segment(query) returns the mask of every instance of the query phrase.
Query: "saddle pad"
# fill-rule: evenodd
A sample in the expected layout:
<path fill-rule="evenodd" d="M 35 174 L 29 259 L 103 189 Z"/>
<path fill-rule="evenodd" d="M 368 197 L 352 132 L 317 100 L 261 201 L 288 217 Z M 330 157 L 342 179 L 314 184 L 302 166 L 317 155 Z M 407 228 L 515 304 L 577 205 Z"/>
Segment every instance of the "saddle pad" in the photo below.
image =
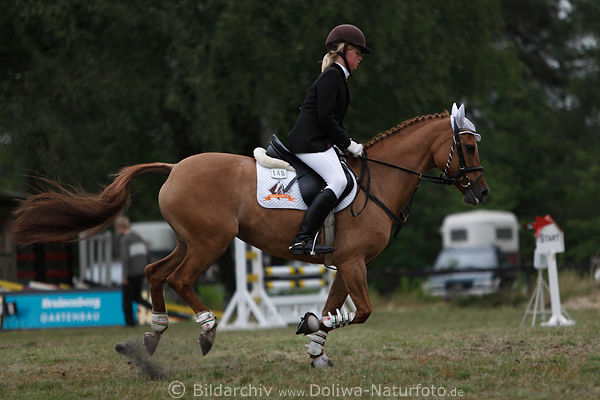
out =
<path fill-rule="evenodd" d="M 291 186 L 289 185 L 296 176 L 295 172 L 282 169 L 273 169 L 265 167 L 256 162 L 257 174 L 257 200 L 260 206 L 265 208 L 306 210 L 308 208 L 301 195 L 299 185 L 295 180 Z M 338 212 L 349 206 L 353 201 L 357 192 L 357 185 L 355 181 L 353 189 L 334 209 L 334 212 Z"/>

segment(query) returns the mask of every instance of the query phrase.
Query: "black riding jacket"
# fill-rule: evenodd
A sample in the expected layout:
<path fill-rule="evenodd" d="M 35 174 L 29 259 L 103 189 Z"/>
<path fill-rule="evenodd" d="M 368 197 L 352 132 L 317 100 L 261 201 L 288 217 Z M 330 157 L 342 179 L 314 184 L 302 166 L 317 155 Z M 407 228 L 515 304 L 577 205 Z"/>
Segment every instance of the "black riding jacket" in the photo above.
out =
<path fill-rule="evenodd" d="M 288 139 L 290 150 L 295 153 L 312 153 L 325 151 L 333 145 L 337 145 L 340 149 L 344 150 L 350 145 L 351 139 L 342 124 L 349 102 L 350 98 L 344 72 L 340 66 L 334 63 L 319 75 L 310 87 L 306 96 L 295 124 L 288 134 Z"/>

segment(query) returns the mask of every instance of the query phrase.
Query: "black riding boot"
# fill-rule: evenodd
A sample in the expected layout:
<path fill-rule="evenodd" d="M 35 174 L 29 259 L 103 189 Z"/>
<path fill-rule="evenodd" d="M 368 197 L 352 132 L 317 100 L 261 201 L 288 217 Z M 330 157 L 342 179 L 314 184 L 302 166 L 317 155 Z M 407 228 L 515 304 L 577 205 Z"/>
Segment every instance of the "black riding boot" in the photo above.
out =
<path fill-rule="evenodd" d="M 337 197 L 331 189 L 323 189 L 315 198 L 309 207 L 300 225 L 299 231 L 296 235 L 290 248 L 295 255 L 322 253 L 328 253 L 336 250 L 331 246 L 322 245 L 314 243 L 316 234 L 323 224 L 327 216 L 337 201 Z"/>

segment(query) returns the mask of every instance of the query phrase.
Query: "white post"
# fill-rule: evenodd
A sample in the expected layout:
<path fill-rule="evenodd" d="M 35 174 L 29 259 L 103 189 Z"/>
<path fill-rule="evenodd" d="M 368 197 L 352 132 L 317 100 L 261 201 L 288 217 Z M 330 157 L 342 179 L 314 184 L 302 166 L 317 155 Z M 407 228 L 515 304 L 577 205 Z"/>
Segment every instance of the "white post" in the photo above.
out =
<path fill-rule="evenodd" d="M 574 326 L 576 322 L 564 316 L 560 298 L 556 257 L 555 252 L 551 251 L 543 255 L 546 260 L 546 264 L 548 268 L 548 275 L 551 304 L 552 316 L 548 321 L 541 324 L 543 326 Z"/>
<path fill-rule="evenodd" d="M 575 325 L 575 321 L 571 320 L 561 304 L 557 269 L 556 254 L 564 252 L 564 234 L 549 214 L 542 218 L 538 216 L 532 225 L 535 230 L 536 242 L 536 246 L 534 256 L 534 266 L 537 268 L 548 268 L 549 290 L 550 294 L 552 317 L 547 321 L 540 324 L 545 327 L 558 326 L 571 326 Z"/>
<path fill-rule="evenodd" d="M 111 276 L 112 264 L 112 235 L 110 231 L 106 231 L 102 237 L 103 245 L 104 249 L 103 260 L 106 268 L 105 273 L 105 286 L 112 286 Z"/>
<path fill-rule="evenodd" d="M 236 237 L 235 249 L 236 271 L 236 293 L 239 293 L 239 297 L 237 304 L 237 312 L 236 325 L 240 326 L 241 325 L 247 324 L 248 318 L 248 312 L 246 304 L 247 290 L 247 267 L 245 246 L 240 245 L 237 241 Z"/>
<path fill-rule="evenodd" d="M 87 240 L 80 240 L 78 245 L 79 249 L 79 278 L 80 282 L 82 282 L 86 279 L 86 275 L 87 263 L 88 255 Z"/>
<path fill-rule="evenodd" d="M 99 263 L 97 268 L 94 268 L 95 264 L 98 259 L 98 246 L 97 241 L 95 237 L 90 238 L 90 251 L 89 255 L 90 257 L 89 261 L 93 276 L 92 281 L 102 284 L 101 264 L 100 266 Z M 93 273 L 97 271 L 98 272 L 97 276 Z"/>

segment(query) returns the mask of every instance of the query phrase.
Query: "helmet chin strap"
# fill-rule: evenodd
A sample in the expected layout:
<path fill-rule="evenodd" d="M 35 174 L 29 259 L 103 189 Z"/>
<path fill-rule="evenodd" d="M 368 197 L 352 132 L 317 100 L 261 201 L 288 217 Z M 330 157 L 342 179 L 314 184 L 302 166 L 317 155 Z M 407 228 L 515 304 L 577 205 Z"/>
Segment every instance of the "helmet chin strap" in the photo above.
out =
<path fill-rule="evenodd" d="M 351 70 L 346 58 L 346 54 L 348 47 L 348 43 L 345 42 L 343 47 L 342 52 L 338 51 L 336 51 L 336 54 L 340 56 L 343 60 L 346 68 L 349 74 L 349 77 L 353 77 L 352 76 Z"/>

